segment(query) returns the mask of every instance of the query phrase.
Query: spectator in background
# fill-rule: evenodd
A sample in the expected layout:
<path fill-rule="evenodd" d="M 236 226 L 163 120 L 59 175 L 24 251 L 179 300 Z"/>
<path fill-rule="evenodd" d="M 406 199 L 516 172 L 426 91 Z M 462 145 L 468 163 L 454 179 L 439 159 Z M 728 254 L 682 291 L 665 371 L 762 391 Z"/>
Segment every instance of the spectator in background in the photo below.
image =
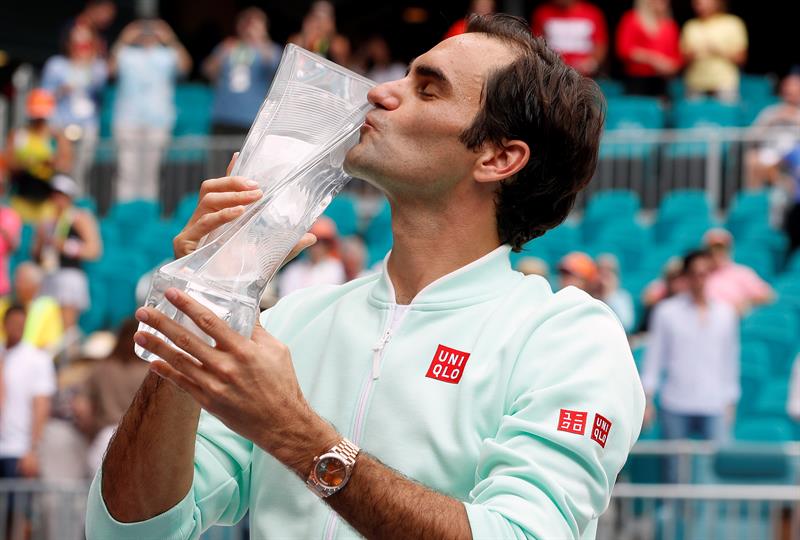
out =
<path fill-rule="evenodd" d="M 76 183 L 66 175 L 57 175 L 52 181 L 53 193 L 51 198 L 56 210 L 55 218 L 41 224 L 36 231 L 34 254 L 41 264 L 46 273 L 46 279 L 43 285 L 43 291 L 57 299 L 60 305 L 65 337 L 65 347 L 70 348 L 78 342 L 80 332 L 77 325 L 80 314 L 89 307 L 89 293 L 86 275 L 82 268 L 85 261 L 96 260 L 101 255 L 102 245 L 96 221 L 90 213 L 75 207 L 73 201 L 78 189 Z"/>
<path fill-rule="evenodd" d="M 112 50 L 109 67 L 111 72 L 117 74 L 118 86 L 113 119 L 113 130 L 118 149 L 118 162 L 116 186 L 117 200 L 126 201 L 139 198 L 157 200 L 159 192 L 159 173 L 162 153 L 168 143 L 175 119 L 174 95 L 176 78 L 187 74 L 191 68 L 191 58 L 168 24 L 162 20 L 138 20 L 126 26 Z"/>
<path fill-rule="evenodd" d="M 748 39 L 745 25 L 739 17 L 726 13 L 726 0 L 693 0 L 692 4 L 697 16 L 685 23 L 681 36 L 681 49 L 687 64 L 685 77 L 687 96 L 693 98 L 709 95 L 728 102 L 736 102 L 739 97 L 739 68 L 744 65 L 747 57 Z"/>
<path fill-rule="evenodd" d="M 629 292 L 620 286 L 620 272 L 619 263 L 616 257 L 610 254 L 603 254 L 597 257 L 598 281 L 598 293 L 597 298 L 607 304 L 617 316 L 628 335 L 634 330 L 635 316 L 633 301 Z"/>
<path fill-rule="evenodd" d="M 12 256 L 19 246 L 22 223 L 20 218 L 16 211 L 5 205 L 2 199 L 4 185 L 0 182 L 0 297 L 9 294 L 11 287 L 9 275 L 9 264 Z"/>
<path fill-rule="evenodd" d="M 745 156 L 747 175 L 747 187 L 751 189 L 759 189 L 766 185 L 777 186 L 780 182 L 780 171 L 778 165 L 786 154 L 791 151 L 800 133 L 800 67 L 795 67 L 782 81 L 780 87 L 781 102 L 764 108 L 752 124 L 751 134 L 754 140 L 759 141 L 756 147 L 749 149 Z"/>
<path fill-rule="evenodd" d="M 202 67 L 203 74 L 214 84 L 214 100 L 212 112 L 212 133 L 219 135 L 242 135 L 246 134 L 260 107 L 275 74 L 282 54 L 282 47 L 271 40 L 268 31 L 268 17 L 260 8 L 251 7 L 244 10 L 237 16 L 236 29 L 237 35 L 225 40 L 215 48 L 210 57 L 205 60 Z"/>
<path fill-rule="evenodd" d="M 660 396 L 659 418 L 663 436 L 667 439 L 683 439 L 695 435 L 703 439 L 719 442 L 726 439 L 740 394 L 739 371 L 739 319 L 734 309 L 727 304 L 708 298 L 706 284 L 713 267 L 711 256 L 706 251 L 693 251 L 684 258 L 682 271 L 688 290 L 658 304 L 654 312 L 642 370 L 642 382 L 649 401 L 645 415 L 645 425 L 652 420 L 654 412 L 653 398 Z M 670 481 L 676 481 L 673 463 L 667 476 Z"/>
<path fill-rule="evenodd" d="M 15 269 L 12 294 L 0 299 L 0 320 L 2 320 L 9 307 L 16 304 L 21 305 L 27 314 L 22 340 L 27 344 L 55 355 L 61 345 L 63 334 L 63 326 L 60 308 L 57 301 L 52 297 L 40 294 L 44 275 L 40 267 L 33 262 L 27 261 L 19 264 Z M 5 342 L 5 333 L 0 325 L 0 341 Z"/>
<path fill-rule="evenodd" d="M 784 219 L 784 228 L 789 238 L 789 244 L 788 255 L 793 254 L 800 246 L 800 144 L 796 143 L 792 150 L 782 159 L 779 166 L 783 173 L 787 176 L 786 183 L 791 202 L 789 204 L 788 210 Z"/>
<path fill-rule="evenodd" d="M 341 240 L 341 260 L 345 274 L 345 281 L 348 281 L 371 274 L 366 268 L 367 254 L 366 246 L 361 238 L 357 236 L 349 236 Z"/>
<path fill-rule="evenodd" d="M 346 280 L 345 270 L 339 255 L 339 243 L 338 234 L 335 223 L 329 217 L 321 216 L 308 231 L 316 236 L 317 242 L 306 250 L 307 257 L 296 261 L 286 267 L 278 277 L 278 290 L 281 297 L 285 296 L 297 290 L 314 285 L 329 284 L 343 284 Z"/>
<path fill-rule="evenodd" d="M 608 47 L 608 36 L 606 20 L 601 10 L 591 3 L 580 0 L 552 0 L 539 6 L 532 14 L 531 23 L 533 33 L 538 36 L 543 36 L 549 46 L 561 55 L 565 62 L 585 76 L 594 76 L 598 74 L 606 58 Z"/>
<path fill-rule="evenodd" d="M 537 275 L 549 280 L 550 269 L 548 263 L 544 260 L 540 258 L 531 256 L 526 256 L 519 259 L 516 265 L 516 270 L 520 272 L 524 275 Z"/>
<path fill-rule="evenodd" d="M 49 127 L 48 122 L 55 110 L 55 100 L 52 93 L 38 87 L 29 93 L 26 103 L 27 125 L 13 130 L 9 134 L 6 150 L 6 158 L 12 192 L 11 204 L 25 222 L 37 222 L 46 210 L 46 203 L 50 194 L 50 180 L 55 172 L 63 172 L 71 169 L 71 147 L 63 134 Z"/>
<path fill-rule="evenodd" d="M 662 97 L 667 95 L 667 81 L 680 70 L 682 60 L 679 43 L 679 27 L 672 17 L 669 0 L 635 0 L 633 9 L 624 14 L 617 28 L 616 41 L 617 54 L 623 63 L 625 78 L 626 92 L 630 94 Z"/>
<path fill-rule="evenodd" d="M 85 397 L 88 401 L 88 411 L 89 419 L 82 422 L 91 424 L 91 430 L 94 435 L 88 454 L 88 466 L 92 476 L 100 466 L 107 446 L 119 422 L 131 403 L 138 389 L 148 372 L 148 363 L 135 356 L 133 336 L 138 328 L 138 321 L 129 318 L 120 326 L 115 347 L 107 357 L 94 363 L 86 385 Z"/>
<path fill-rule="evenodd" d="M 4 313 L 3 324 L 7 340 L 2 363 L 3 400 L 0 409 L 0 478 L 13 478 L 17 477 L 34 478 L 39 475 L 38 451 L 42 433 L 50 412 L 51 398 L 56 389 L 55 372 L 52 360 L 46 353 L 22 341 L 26 320 L 25 309 L 18 305 L 13 305 Z"/>
<path fill-rule="evenodd" d="M 100 55 L 98 40 L 93 30 L 86 26 L 77 25 L 70 31 L 67 56 L 57 55 L 50 58 L 45 64 L 42 75 L 42 86 L 56 96 L 56 110 L 49 122 L 53 127 L 63 132 L 67 139 L 73 143 L 74 155 L 71 173 L 77 182 L 81 193 L 86 191 L 86 176 L 92 163 L 99 132 L 99 101 L 108 76 L 106 63 Z"/>
<path fill-rule="evenodd" d="M 772 302 L 775 297 L 775 293 L 769 284 L 765 281 L 751 268 L 734 262 L 731 257 L 733 246 L 733 237 L 729 231 L 721 228 L 716 228 L 708 231 L 704 236 L 703 241 L 709 252 L 712 260 L 712 272 L 708 279 L 706 292 L 709 299 L 728 303 L 742 316 L 746 315 L 753 307 Z"/>
<path fill-rule="evenodd" d="M 445 34 L 442 39 L 444 40 L 454 36 L 462 34 L 466 32 L 467 24 L 468 20 L 473 14 L 482 16 L 491 14 L 495 12 L 496 8 L 495 0 L 471 0 L 468 11 L 466 16 L 453 23 Z"/>
<path fill-rule="evenodd" d="M 365 46 L 365 73 L 368 78 L 379 84 L 404 78 L 407 67 L 405 64 L 393 60 L 390 49 L 386 41 L 383 37 L 376 35 L 369 39 Z"/>
<path fill-rule="evenodd" d="M 590 256 L 581 252 L 572 252 L 562 258 L 558 265 L 560 288 L 564 288 L 569 286 L 573 286 L 593 295 L 596 293 L 598 275 L 597 266 Z"/>
<path fill-rule="evenodd" d="M 289 37 L 288 42 L 302 47 L 329 59 L 345 67 L 350 67 L 351 46 L 349 40 L 344 36 L 337 33 L 334 7 L 331 2 L 324 0 L 313 1 L 310 9 L 302 23 L 301 31 Z"/>
<path fill-rule="evenodd" d="M 686 290 L 686 283 L 684 279 L 682 270 L 683 262 L 680 257 L 671 257 L 664 266 L 662 273 L 662 277 L 648 284 L 641 296 L 644 307 L 644 314 L 641 326 L 639 331 L 648 331 L 652 312 L 656 305 L 662 301 Z"/>
<path fill-rule="evenodd" d="M 97 36 L 99 55 L 105 56 L 108 48 L 109 38 L 108 32 L 116 16 L 117 11 L 115 2 L 112 0 L 88 0 L 83 10 L 75 17 L 70 19 L 62 28 L 60 41 L 63 49 L 68 50 L 69 37 L 73 29 L 77 26 L 82 26 L 87 28 Z"/>
<path fill-rule="evenodd" d="M 793 419 L 798 422 L 800 422 L 800 354 L 795 359 L 793 365 L 790 378 L 787 402 L 787 414 Z"/>

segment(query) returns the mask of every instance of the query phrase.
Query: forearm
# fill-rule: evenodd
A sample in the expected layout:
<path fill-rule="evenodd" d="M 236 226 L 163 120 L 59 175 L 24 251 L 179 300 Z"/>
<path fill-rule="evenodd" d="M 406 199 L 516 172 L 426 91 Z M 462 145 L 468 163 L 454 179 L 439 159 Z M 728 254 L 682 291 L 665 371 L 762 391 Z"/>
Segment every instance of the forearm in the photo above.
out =
<path fill-rule="evenodd" d="M 357 531 L 367 538 L 421 538 L 460 539 L 471 538 L 471 530 L 464 505 L 458 500 L 439 493 L 408 479 L 362 451 L 358 457 L 348 484 L 339 492 L 327 498 L 326 502 Z M 265 448 L 305 481 L 309 474 L 315 456 L 331 447 L 342 438 L 334 429 L 310 410 L 305 420 L 296 425 L 299 429 L 289 428 L 279 438 L 285 443 L 279 448 Z"/>
<path fill-rule="evenodd" d="M 102 495 L 110 514 L 120 522 L 143 521 L 160 514 L 173 507 L 185 497 L 192 485 L 195 442 L 200 408 L 188 394 L 154 374 L 149 373 L 120 424 L 109 446 L 102 468 Z"/>
<path fill-rule="evenodd" d="M 359 457 L 348 485 L 338 493 L 326 499 L 330 506 L 358 532 L 368 538 L 414 538 L 468 539 L 472 537 L 469 523 L 464 505 L 460 501 L 429 489 L 404 477 L 370 456 L 362 453 Z"/>

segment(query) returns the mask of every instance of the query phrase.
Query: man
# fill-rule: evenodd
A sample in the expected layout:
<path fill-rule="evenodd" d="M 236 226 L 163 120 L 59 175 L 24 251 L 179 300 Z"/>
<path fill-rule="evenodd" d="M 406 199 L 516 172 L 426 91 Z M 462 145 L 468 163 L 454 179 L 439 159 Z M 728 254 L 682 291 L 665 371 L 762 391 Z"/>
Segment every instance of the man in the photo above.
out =
<path fill-rule="evenodd" d="M 15 303 L 21 304 L 27 314 L 22 340 L 32 346 L 54 354 L 62 346 L 63 330 L 63 321 L 59 304 L 55 298 L 41 294 L 42 285 L 44 278 L 44 274 L 41 268 L 33 262 L 27 261 L 19 264 L 16 268 L 14 274 L 12 295 L 0 299 L 0 321 L 4 316 L 7 309 Z M 4 341 L 5 333 L 0 327 L 0 341 Z"/>
<path fill-rule="evenodd" d="M 654 310 L 642 374 L 642 382 L 648 397 L 648 409 L 644 419 L 646 424 L 653 416 L 653 397 L 660 395 L 660 419 L 663 436 L 668 439 L 684 439 L 694 435 L 706 440 L 723 441 L 726 437 L 740 393 L 739 378 L 739 322 L 735 310 L 728 304 L 709 298 L 706 291 L 706 283 L 712 270 L 712 259 L 706 251 L 695 251 L 684 257 L 683 272 L 688 290 L 660 302 Z M 665 380 L 661 381 L 661 373 L 666 371 Z M 667 475 L 674 481 L 672 471 Z"/>
<path fill-rule="evenodd" d="M 55 372 L 52 360 L 47 354 L 22 341 L 26 315 L 21 305 L 13 305 L 6 310 L 2 323 L 6 334 L 6 349 L 2 356 L 2 401 L 0 405 L 0 478 L 26 477 L 31 478 L 39 476 L 39 467 L 37 453 L 45 424 L 49 418 L 51 399 L 56 389 Z"/>
<path fill-rule="evenodd" d="M 601 10 L 591 3 L 580 0 L 552 0 L 539 6 L 533 13 L 531 17 L 532 30 L 535 35 L 544 37 L 550 47 L 559 53 L 567 64 L 587 76 L 595 76 L 602 66 L 608 52 L 608 33 L 605 18 Z"/>
<path fill-rule="evenodd" d="M 733 237 L 729 231 L 721 228 L 715 228 L 708 231 L 704 236 L 704 243 L 708 249 L 712 263 L 712 271 L 708 278 L 706 289 L 708 298 L 729 304 L 741 315 L 746 315 L 753 307 L 774 301 L 775 294 L 771 286 L 765 281 L 752 269 L 744 265 L 736 263 L 731 259 L 731 253 L 733 246 Z"/>
<path fill-rule="evenodd" d="M 640 429 L 644 398 L 623 330 L 606 307 L 574 288 L 554 295 L 541 277 L 527 278 L 511 270 L 508 252 L 562 222 L 595 167 L 602 120 L 602 100 L 595 84 L 568 68 L 515 18 L 501 15 L 471 20 L 468 33 L 446 40 L 415 60 L 406 78 L 378 86 L 369 93 L 372 110 L 344 164 L 351 173 L 380 187 L 391 201 L 394 246 L 381 272 L 340 286 L 312 287 L 286 297 L 263 316 L 250 341 L 236 334 L 200 305 L 172 288 L 165 294 L 218 343 L 214 350 L 148 307 L 136 315 L 183 347 L 186 354 L 138 332 L 136 341 L 162 358 L 150 368 L 174 384 L 149 375 L 117 432 L 91 490 L 87 524 L 88 538 L 194 538 L 212 523 L 236 523 L 249 508 L 254 538 L 366 537 L 409 538 L 592 538 L 615 480 Z M 194 247 L 201 235 L 238 212 L 218 209 L 248 200 L 244 178 L 207 180 L 196 216 L 174 242 L 179 255 Z M 188 366 L 189 354 L 204 364 Z"/>

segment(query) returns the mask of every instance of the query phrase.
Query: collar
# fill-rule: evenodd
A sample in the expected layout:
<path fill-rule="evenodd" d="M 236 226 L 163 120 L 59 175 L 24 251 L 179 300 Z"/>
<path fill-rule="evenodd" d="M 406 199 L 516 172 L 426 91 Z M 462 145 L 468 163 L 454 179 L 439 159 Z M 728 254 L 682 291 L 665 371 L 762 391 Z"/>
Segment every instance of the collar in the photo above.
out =
<path fill-rule="evenodd" d="M 525 277 L 511 268 L 509 256 L 510 246 L 502 245 L 496 249 L 464 266 L 437 279 L 425 287 L 417 294 L 409 305 L 410 310 L 437 310 L 452 309 L 480 303 L 498 297 Z M 387 268 L 389 253 L 383 260 L 381 275 L 369 292 L 369 302 L 378 307 L 396 306 L 395 293 Z"/>

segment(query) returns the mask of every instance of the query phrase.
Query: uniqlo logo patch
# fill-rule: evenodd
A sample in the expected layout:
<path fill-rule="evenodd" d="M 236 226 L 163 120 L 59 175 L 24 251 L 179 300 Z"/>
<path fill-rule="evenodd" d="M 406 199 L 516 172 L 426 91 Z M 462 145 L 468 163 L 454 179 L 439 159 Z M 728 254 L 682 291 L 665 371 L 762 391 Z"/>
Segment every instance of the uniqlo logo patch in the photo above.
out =
<path fill-rule="evenodd" d="M 561 409 L 557 429 L 565 432 L 583 435 L 585 431 L 587 416 L 587 412 L 570 410 L 566 409 Z"/>
<path fill-rule="evenodd" d="M 464 372 L 470 353 L 465 352 L 450 348 L 440 344 L 437 349 L 427 372 L 426 377 L 452 384 L 458 384 Z"/>
<path fill-rule="evenodd" d="M 598 413 L 595 417 L 591 435 L 591 439 L 597 442 L 601 447 L 605 447 L 608 436 L 612 423 L 606 418 Z"/>

